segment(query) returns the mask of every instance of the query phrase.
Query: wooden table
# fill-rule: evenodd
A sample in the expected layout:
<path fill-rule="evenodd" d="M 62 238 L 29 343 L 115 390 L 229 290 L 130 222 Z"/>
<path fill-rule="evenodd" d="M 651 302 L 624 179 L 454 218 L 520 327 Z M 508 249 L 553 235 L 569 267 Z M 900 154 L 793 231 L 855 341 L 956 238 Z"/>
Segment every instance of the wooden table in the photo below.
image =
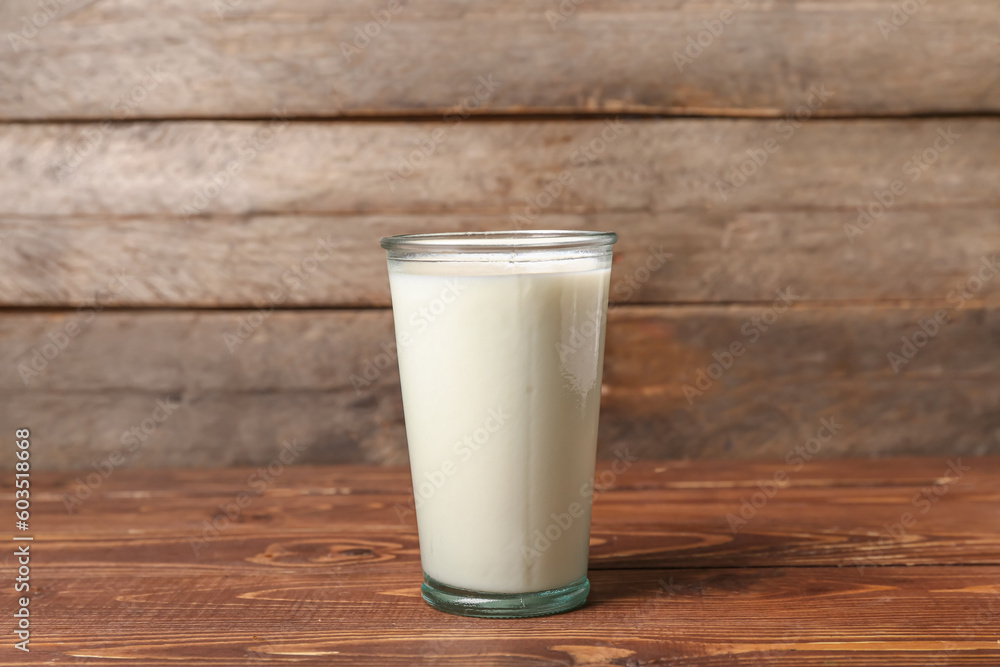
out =
<path fill-rule="evenodd" d="M 1000 664 L 1000 458 L 829 461 L 802 464 L 636 462 L 596 497 L 593 521 L 589 602 L 577 612 L 538 619 L 488 620 L 455 617 L 431 609 L 419 597 L 420 568 L 408 473 L 403 468 L 287 467 L 274 477 L 251 470 L 114 471 L 67 513 L 64 494 L 75 494 L 87 474 L 33 474 L 31 654 L 5 647 L 2 664 L 154 665 L 159 664 L 245 665 L 262 663 L 411 665 L 415 664 L 598 665 Z M 610 482 L 609 463 L 598 462 L 598 478 Z M 5 614 L 15 607 L 11 586 L 6 586 Z M 15 559 L 6 557 L 3 574 L 9 583 Z M 782 488 L 770 484 L 779 470 L 788 476 Z M 6 480 L 4 498 L 14 495 Z"/>

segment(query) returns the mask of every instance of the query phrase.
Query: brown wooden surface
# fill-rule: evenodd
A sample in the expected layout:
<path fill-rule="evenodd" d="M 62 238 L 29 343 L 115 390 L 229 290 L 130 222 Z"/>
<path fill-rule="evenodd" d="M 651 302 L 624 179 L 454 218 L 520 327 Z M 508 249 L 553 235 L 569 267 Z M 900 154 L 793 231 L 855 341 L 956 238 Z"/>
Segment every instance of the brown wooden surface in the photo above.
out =
<path fill-rule="evenodd" d="M 1000 89 L 996 85 L 1000 46 L 996 39 L 1000 10 L 992 0 L 918 3 L 896 19 L 900 30 L 884 33 L 879 24 L 893 21 L 894 0 L 811 2 L 801 0 L 749 1 L 566 0 L 563 20 L 557 0 L 479 3 L 474 8 L 448 0 L 421 2 L 299 0 L 277 3 L 260 0 L 142 2 L 133 0 L 93 3 L 68 0 L 36 35 L 14 48 L 6 34 L 22 29 L 21 17 L 39 10 L 32 0 L 5 0 L 0 11 L 3 45 L 0 51 L 0 118 L 101 118 L 115 116 L 114 102 L 141 83 L 148 67 L 160 67 L 161 80 L 128 114 L 132 117 L 267 117 L 277 105 L 299 115 L 323 116 L 440 113 L 452 110 L 476 90 L 478 77 L 491 74 L 504 85 L 478 109 L 490 113 L 638 112 L 642 113 L 775 115 L 795 109 L 811 85 L 825 84 L 837 94 L 825 112 L 853 115 L 999 111 Z M 347 59 L 342 51 L 368 23 L 375 34 L 367 46 Z M 674 58 L 698 38 L 707 46 L 679 71 Z M 380 11 L 391 20 L 380 30 L 372 16 Z M 706 23 L 716 23 L 714 38 L 706 30 Z M 727 9 L 729 25 L 718 23 Z M 387 7 L 399 7 L 390 18 Z"/>
<path fill-rule="evenodd" d="M 136 122 L 113 125 L 77 167 L 60 181 L 58 168 L 68 148 L 86 139 L 85 132 L 101 125 L 85 123 L 0 124 L 0 212 L 4 217 L 65 216 L 184 218 L 184 210 L 231 161 L 242 159 L 242 169 L 197 212 L 203 216 L 246 216 L 272 212 L 332 215 L 476 213 L 525 214 L 526 198 L 536 201 L 545 186 L 567 169 L 574 179 L 543 213 L 656 213 L 684 211 L 710 216 L 715 209 L 762 211 L 814 209 L 843 210 L 845 223 L 857 221 L 857 206 L 874 202 L 873 192 L 901 179 L 908 188 L 891 209 L 912 209 L 997 208 L 995 184 L 1000 175 L 1000 118 L 930 118 L 905 120 L 887 119 L 819 120 L 799 126 L 789 137 L 781 121 L 740 119 L 622 119 L 614 137 L 582 164 L 583 151 L 606 130 L 611 120 L 513 120 L 469 122 L 455 125 L 439 122 L 289 122 L 282 130 L 257 138 L 262 147 L 252 159 L 240 153 L 242 145 L 271 127 L 270 122 Z M 716 184 L 772 138 L 779 145 L 748 182 L 723 202 Z M 915 182 L 904 172 L 905 164 L 933 144 L 948 127 L 958 137 Z M 386 176 L 437 129 L 445 134 L 432 154 L 390 188 Z"/>
<path fill-rule="evenodd" d="M 601 437 L 605 455 L 624 442 L 652 458 L 784 456 L 786 440 L 805 441 L 820 416 L 843 415 L 850 425 L 819 456 L 935 453 L 946 443 L 962 454 L 1000 452 L 995 370 L 999 279 L 986 282 L 951 326 L 898 375 L 889 374 L 886 354 L 1000 249 L 1000 86 L 1000 10 L 992 0 L 925 3 L 889 34 L 898 0 L 753 2 L 743 11 L 734 1 L 534 0 L 524 3 L 408 2 L 350 62 L 339 48 L 390 1 L 171 0 L 165 3 L 9 0 L 0 4 L 0 425 L 51 424 L 43 467 L 83 469 L 118 449 L 123 431 L 149 416 L 157 399 L 176 398 L 183 406 L 125 466 L 250 465 L 268 461 L 284 438 L 307 442 L 306 462 L 404 463 L 401 412 L 394 362 L 362 393 L 348 382 L 391 341 L 387 282 L 378 237 L 398 233 L 511 227 L 609 229 L 619 232 L 612 299 L 629 305 L 613 317 Z M 690 406 L 679 390 L 739 335 L 742 322 L 787 287 L 801 301 L 800 313 L 781 320 L 747 357 Z M 37 378 L 23 384 L 16 368 L 124 269 L 129 281 L 101 315 Z M 277 290 L 285 313 L 270 318 L 234 356 L 222 344 L 222 334 Z M 907 191 L 852 244 L 844 229 L 897 178 Z M 775 138 L 779 149 L 725 200 L 716 184 Z M 680 72 L 673 58 L 727 9 L 737 18 Z M 959 136 L 916 181 L 906 167 L 949 127 Z M 321 238 L 333 248 L 331 257 L 293 287 L 282 276 L 309 260 Z M 516 220 L 561 172 L 573 180 L 538 216 Z M 388 187 L 386 177 L 441 129 L 440 140 L 409 176 Z M 581 166 L 578 151 L 594 144 L 614 114 L 623 114 L 622 133 Z M 830 95 L 802 126 L 776 117 L 795 112 L 818 89 Z M 241 170 L 199 207 L 191 204 L 235 158 Z M 630 282 L 653 248 L 663 248 L 668 261 L 633 286 Z M 56 11 L 36 33 L 17 40 L 26 20 Z M 482 77 L 502 84 L 465 110 Z M 246 141 L 264 142 L 248 159 Z"/>
<path fill-rule="evenodd" d="M 119 307 L 232 307 L 269 306 L 272 291 L 281 289 L 281 307 L 356 306 L 389 306 L 385 253 L 377 243 L 382 236 L 429 231 L 514 229 L 509 213 L 446 213 L 411 215 L 304 215 L 228 217 L 190 221 L 168 218 L 48 217 L 42 218 L 0 217 L 0 260 L 7 270 L 0 274 L 0 298 L 6 306 L 76 307 L 90 303 L 114 273 L 124 269 L 129 282 L 112 302 Z M 773 300 L 776 290 L 791 288 L 800 300 L 831 302 L 941 299 L 975 273 L 982 258 L 1000 254 L 1000 209 L 986 203 L 968 208 L 956 206 L 945 213 L 928 205 L 892 210 L 852 244 L 843 229 L 857 219 L 857 212 L 842 207 L 796 210 L 745 211 L 734 208 L 649 212 L 562 213 L 539 215 L 532 227 L 540 229 L 584 229 L 617 231 L 612 301 L 631 303 L 720 303 Z M 331 258 L 318 264 L 308 277 L 293 284 L 281 280 L 288 271 L 303 271 L 303 262 L 311 262 L 320 241 L 331 240 Z M 997 303 L 1000 281 L 986 282 L 976 299 Z M 655 263 L 655 253 L 668 255 L 662 263 Z M 644 274 L 647 260 L 656 270 Z"/>
<path fill-rule="evenodd" d="M 24 657 L 4 651 L 0 664 L 191 664 L 243 665 L 267 662 L 297 664 L 779 665 L 996 664 L 1000 659 L 1000 458 L 950 458 L 812 461 L 797 471 L 780 462 L 637 462 L 598 493 L 594 509 L 590 577 L 594 587 L 586 607 L 570 614 L 531 620 L 466 619 L 433 611 L 419 597 L 420 572 L 413 516 L 396 511 L 411 499 L 408 472 L 402 468 L 294 467 L 282 470 L 261 495 L 248 485 L 249 468 L 220 471 L 116 471 L 68 514 L 62 496 L 76 493 L 75 472 L 33 475 L 32 654 Z M 780 469 L 791 479 L 734 535 L 725 519 Z M 195 551 L 190 544 L 227 503 L 246 490 L 254 498 L 237 519 Z M 909 511 L 918 517 L 903 537 L 888 538 L 885 531 Z M 913 503 L 936 484 L 944 491 L 924 514 Z M 4 477 L 1 490 L 8 504 L 12 497 L 11 481 Z M 10 557 L 2 564 L 5 578 L 12 572 Z M 10 590 L 4 592 L 5 609 L 13 604 Z M 610 463 L 598 461 L 597 479 Z"/>
<path fill-rule="evenodd" d="M 282 288 L 284 306 L 388 306 L 389 300 L 380 236 L 411 232 L 524 227 L 610 229 L 620 233 L 615 278 L 627 279 L 660 247 L 669 255 L 663 266 L 615 299 L 645 303 L 732 302 L 773 299 L 774 290 L 792 286 L 801 300 L 836 301 L 943 298 L 1000 249 L 996 220 L 1000 213 L 1000 120 L 958 119 L 819 121 L 801 126 L 740 189 L 723 201 L 716 184 L 769 139 L 782 136 L 775 121 L 687 120 L 622 121 L 623 130 L 596 159 L 580 167 L 573 154 L 601 135 L 603 121 L 479 122 L 450 127 L 432 123 L 291 123 L 189 218 L 184 209 L 240 151 L 242 143 L 267 127 L 267 123 L 131 123 L 108 132 L 70 175 L 60 179 L 57 167 L 94 124 L 0 125 L 0 291 L 0 305 L 67 307 L 88 303 L 116 270 L 127 270 L 128 287 L 114 297 L 116 305 L 234 307 L 267 304 L 271 291 Z M 444 128 L 446 139 L 411 176 L 388 187 L 385 178 L 419 141 Z M 864 234 L 850 239 L 845 231 L 894 179 L 907 189 Z M 916 181 L 904 167 L 949 128 L 959 137 Z M 527 206 L 565 169 L 573 179 L 536 217 L 525 217 Z M 281 276 L 311 261 L 321 242 L 333 253 L 291 288 Z M 1000 281 L 988 281 L 977 297 L 996 300 Z"/>
<path fill-rule="evenodd" d="M 994 308 L 948 309 L 950 321 L 897 375 L 886 357 L 946 303 L 930 307 L 798 306 L 783 314 L 754 342 L 740 332 L 751 318 L 760 316 L 764 306 L 630 306 L 613 309 L 609 318 L 601 419 L 601 451 L 607 456 L 623 445 L 647 458 L 784 458 L 790 447 L 813 436 L 823 417 L 833 417 L 844 426 L 816 455 L 820 457 L 934 454 L 946 437 L 951 452 L 966 455 L 1000 453 L 1000 350 L 1000 321 Z M 391 313 L 382 309 L 282 311 L 273 314 L 231 353 L 223 336 L 235 332 L 249 312 L 102 312 L 25 386 L 18 371 L 32 362 L 33 354 L 79 315 L 11 312 L 0 318 L 0 423 L 6 430 L 47 425 L 36 446 L 43 452 L 36 464 L 50 469 L 88 467 L 123 449 L 122 434 L 151 417 L 160 399 L 180 405 L 121 466 L 130 467 L 251 465 L 268 461 L 286 440 L 304 445 L 301 462 L 401 464 L 406 461 L 400 392 L 393 348 Z M 734 341 L 744 343 L 746 352 L 699 396 L 684 394 Z M 375 373 L 367 386 L 354 383 L 368 372 Z M 11 469 L 14 457 L 6 452 L 0 460 Z"/>

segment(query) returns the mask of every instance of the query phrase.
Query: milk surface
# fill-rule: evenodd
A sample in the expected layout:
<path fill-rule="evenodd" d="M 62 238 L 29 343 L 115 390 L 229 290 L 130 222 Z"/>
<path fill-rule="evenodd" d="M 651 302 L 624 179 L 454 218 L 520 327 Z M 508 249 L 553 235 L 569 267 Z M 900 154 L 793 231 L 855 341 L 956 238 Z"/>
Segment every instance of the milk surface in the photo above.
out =
<path fill-rule="evenodd" d="M 590 516 L 603 359 L 605 318 L 611 259 L 587 258 L 540 263 L 388 262 L 407 438 L 413 479 L 423 571 L 441 583 L 482 592 L 509 593 L 541 591 L 566 586 L 587 574 Z"/>

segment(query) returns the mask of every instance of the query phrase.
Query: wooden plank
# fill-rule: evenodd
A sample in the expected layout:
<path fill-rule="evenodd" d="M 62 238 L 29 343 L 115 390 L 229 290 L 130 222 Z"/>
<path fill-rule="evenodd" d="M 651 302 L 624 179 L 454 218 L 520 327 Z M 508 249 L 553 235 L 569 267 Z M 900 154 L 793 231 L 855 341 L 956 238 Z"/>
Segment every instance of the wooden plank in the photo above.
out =
<path fill-rule="evenodd" d="M 1000 500 L 1000 458 L 939 458 L 891 460 L 900 477 L 876 473 L 883 465 L 855 460 L 815 461 L 797 470 L 780 462 L 686 464 L 637 461 L 612 479 L 613 461 L 599 461 L 591 546 L 591 569 L 638 568 L 860 566 L 859 572 L 886 565 L 1000 564 L 1000 539 L 995 508 Z M 262 561 L 289 568 L 308 567 L 316 553 L 335 554 L 336 562 L 363 569 L 410 568 L 418 556 L 409 472 L 402 468 L 320 468 L 296 466 L 265 475 L 259 469 L 115 472 L 94 478 L 95 470 L 44 476 L 36 485 L 37 528 L 46 535 L 50 566 L 107 570 L 104 555 L 113 548 L 122 560 L 144 559 L 163 568 L 178 567 L 177 561 L 212 553 L 192 566 L 204 573 L 224 565 L 229 573 L 253 574 Z M 779 469 L 788 473 L 787 482 L 751 514 L 742 506 L 771 482 Z M 212 524 L 242 491 L 251 498 L 234 520 Z M 137 504 L 146 520 L 142 529 L 134 526 Z M 902 527 L 901 516 L 907 511 L 916 519 Z M 747 522 L 730 524 L 730 514 Z"/>
<path fill-rule="evenodd" d="M 947 660 L 947 664 L 988 664 L 1000 658 L 995 637 L 997 567 L 880 568 L 862 575 L 849 568 L 624 570 L 592 571 L 589 603 L 579 611 L 542 620 L 491 620 L 456 618 L 433 610 L 419 598 L 419 566 L 415 562 L 404 572 L 355 571 L 332 563 L 304 570 L 261 566 L 255 574 L 188 573 L 119 562 L 103 575 L 87 568 L 53 567 L 47 578 L 48 595 L 36 598 L 41 631 L 32 642 L 33 657 L 51 662 L 83 657 L 94 664 L 148 665 L 180 660 L 209 664 L 244 664 L 255 661 L 297 663 L 310 658 L 329 664 L 354 664 L 369 660 L 388 665 L 439 664 L 465 665 L 488 657 L 490 664 L 593 664 L 593 659 L 632 658 L 640 663 L 666 659 L 697 665 L 731 665 L 737 660 L 761 660 L 771 664 L 804 664 L 850 660 L 850 664 L 926 665 L 931 660 Z"/>
<path fill-rule="evenodd" d="M 145 424 L 148 438 L 128 453 L 122 466 L 219 466 L 267 463 L 287 440 L 301 444 L 300 463 L 403 463 L 406 459 L 390 312 L 384 310 L 276 311 L 253 328 L 249 312 L 102 312 L 87 325 L 79 314 L 12 312 L 0 320 L 0 424 L 9 429 L 44 425 L 38 466 L 53 468 L 87 467 L 134 443 L 125 432 Z M 903 353 L 901 337 L 911 338 L 940 309 L 921 307 L 793 307 L 760 331 L 750 318 L 770 319 L 762 306 L 626 307 L 615 309 L 609 318 L 599 450 L 607 457 L 623 446 L 642 458 L 784 458 L 815 435 L 825 417 L 844 425 L 816 454 L 821 457 L 938 454 L 944 441 L 954 456 L 999 453 L 996 435 L 1000 401 L 997 309 L 971 307 L 947 310 L 949 321 L 895 373 L 886 355 Z M 171 415 L 157 422 L 157 401 L 169 401 Z M 715 380 L 710 379 L 717 357 L 731 366 Z M 727 363 L 725 354 L 738 341 L 746 351 Z M 43 357 L 60 341 L 66 347 L 49 361 Z M 62 336 L 71 321 L 80 327 L 76 337 Z"/>
<path fill-rule="evenodd" d="M 475 12 L 447 0 L 429 3 L 302 0 L 275 5 L 264 0 L 210 3 L 181 0 L 152 7 L 137 0 L 60 4 L 35 32 L 24 21 L 39 9 L 29 0 L 5 1 L 0 18 L 5 43 L 0 55 L 0 117 L 11 119 L 138 117 L 268 117 L 276 106 L 301 116 L 443 113 L 470 107 L 477 113 L 535 113 L 626 112 L 668 114 L 782 114 L 803 103 L 811 86 L 823 85 L 835 93 L 822 112 L 833 114 L 901 114 L 954 112 L 1000 111 L 1000 92 L 987 75 L 1000 61 L 1000 48 L 993 39 L 1000 11 L 990 0 L 964 0 L 946 5 L 918 3 L 911 13 L 895 9 L 892 0 L 821 3 L 793 0 L 771 2 L 607 0 L 560 4 L 551 0 L 477 5 Z M 503 85 L 476 101 L 477 79 L 491 75 Z"/>
<path fill-rule="evenodd" d="M 246 489 L 248 470 L 129 471 L 113 473 L 74 514 L 66 514 L 59 496 L 72 487 L 71 474 L 33 475 L 32 662 L 151 665 L 182 661 L 210 664 L 322 661 L 327 664 L 465 664 L 486 658 L 496 664 L 566 664 L 679 662 L 692 665 L 765 664 L 988 664 L 1000 658 L 995 633 L 1000 601 L 996 505 L 1000 458 L 969 460 L 960 478 L 946 478 L 944 459 L 887 461 L 878 470 L 868 461 L 815 461 L 759 511 L 747 534 L 720 540 L 726 507 L 743 484 L 768 473 L 767 462 L 636 463 L 595 500 L 591 595 L 586 606 L 572 613 L 540 619 L 512 620 L 467 619 L 438 613 L 420 601 L 415 526 L 389 517 L 388 503 L 409 489 L 404 468 L 286 468 L 208 548 L 195 553 L 188 542 L 224 502 Z M 949 490 L 904 539 L 890 539 L 882 565 L 857 569 L 853 561 L 908 504 L 911 493 L 945 477 Z M 680 542 L 693 535 L 716 538 L 715 544 L 686 549 Z M 0 495 L 12 497 L 11 481 L 0 479 Z M 916 556 L 922 567 L 892 566 Z M 9 559 L 0 568 L 6 576 L 13 572 Z M 25 664 L 4 656 L 0 664 Z"/>
<path fill-rule="evenodd" d="M 613 492 L 755 489 L 757 480 L 772 476 L 776 461 L 723 459 L 710 462 L 685 460 L 641 461 L 604 486 Z M 943 476 L 935 457 L 892 457 L 891 468 L 869 459 L 849 458 L 817 459 L 814 465 L 803 466 L 789 482 L 789 487 L 835 489 L 843 487 L 887 490 L 896 487 L 921 487 L 930 485 Z M 287 466 L 268 488 L 268 494 L 277 494 L 283 503 L 294 502 L 292 497 L 311 495 L 410 494 L 410 475 L 407 466 L 342 465 Z M 202 498 L 222 498 L 231 492 L 233 484 L 241 484 L 254 469 L 165 468 L 167 469 L 131 469 L 125 480 L 114 477 L 105 480 L 96 502 L 106 493 L 108 499 L 117 494 L 136 494 L 133 487 L 140 486 L 146 490 L 136 497 L 163 499 L 155 506 L 167 512 L 158 524 L 170 517 L 169 508 Z M 45 491 L 60 494 L 71 489 L 80 471 L 48 471 L 42 473 Z M 978 457 L 974 477 L 988 488 L 994 475 L 1000 474 L 992 457 Z M 358 513 L 334 517 L 347 526 L 382 524 L 358 507 Z M 110 501 L 99 510 L 106 515 L 124 509 Z M 59 523 L 58 531 L 72 531 L 77 522 Z M 952 488 L 966 488 L 972 477 L 966 477 Z M 10 482 L 0 479 L 0 489 L 10 489 Z M 89 526 L 88 530 L 99 533 L 100 527 Z M 43 493 L 44 502 L 54 500 Z M 61 512 L 45 513 L 57 517 Z"/>
<path fill-rule="evenodd" d="M 898 180 L 903 188 L 890 209 L 997 208 L 995 184 L 1000 178 L 1000 118 L 819 121 L 795 127 L 783 121 L 741 120 L 497 121 L 450 126 L 446 123 L 196 122 L 124 123 L 89 144 L 85 133 L 101 126 L 88 124 L 17 124 L 0 126 L 0 217 L 92 216 L 117 217 L 251 216 L 264 213 L 373 214 L 493 213 L 522 216 L 515 221 L 531 227 L 534 203 L 541 213 L 628 213 L 685 211 L 708 216 L 727 207 L 746 212 L 834 209 L 844 212 L 843 223 L 857 223 L 857 207 L 878 205 L 874 195 Z M 741 183 L 733 174 L 746 160 L 754 172 L 745 184 L 723 196 L 719 182 Z M 90 149 L 70 173 L 62 169 L 69 151 L 83 142 Z M 410 160 L 422 140 L 443 136 L 427 158 Z M 775 150 L 757 169 L 746 151 L 764 151 L 765 144 Z M 922 171 L 914 162 L 926 149 L 935 160 Z"/>
<path fill-rule="evenodd" d="M 0 279 L 0 305 L 76 306 L 91 301 L 113 271 L 125 268 L 133 279 L 115 298 L 121 306 L 241 306 L 267 304 L 276 288 L 287 305 L 388 305 L 379 235 L 417 231 L 525 227 L 613 228 L 621 233 L 617 297 L 638 302 L 740 301 L 770 299 L 775 290 L 791 286 L 805 300 L 943 299 L 1000 247 L 995 222 L 1000 213 L 993 186 L 1000 178 L 1000 120 L 819 121 L 799 128 L 744 186 L 722 198 L 717 184 L 780 131 L 772 121 L 630 121 L 598 157 L 581 165 L 578 150 L 601 138 L 602 122 L 471 123 L 451 129 L 425 165 L 389 188 L 386 179 L 418 141 L 442 127 L 429 123 L 291 123 L 278 133 L 220 189 L 211 179 L 268 125 L 257 123 L 159 123 L 116 126 L 62 182 L 58 165 L 88 130 L 86 124 L 0 126 L 0 258 L 10 269 Z M 938 131 L 957 133 L 957 141 L 914 181 L 907 164 L 941 137 Z M 660 244 L 672 257 L 644 281 L 629 282 Z M 859 225 L 859 207 L 882 209 L 875 196 L 895 198 L 887 213 Z M 327 248 L 333 253 L 302 280 L 283 280 Z M 997 283 L 988 282 L 977 298 L 996 299 Z M 545 151 L 511 150 L 520 146 L 547 146 Z M 895 196 L 888 189 L 895 180 L 905 190 Z M 530 202 L 548 203 L 534 217 Z M 556 193 L 560 173 L 572 179 Z M 558 195 L 549 202 L 545 187 Z"/>
<path fill-rule="evenodd" d="M 199 219 L 187 223 L 171 218 L 0 218 L 0 299 L 8 306 L 78 307 L 93 302 L 96 291 L 107 287 L 116 272 L 124 269 L 127 283 L 109 302 L 118 307 L 227 307 L 270 306 L 273 298 L 283 306 L 386 306 L 390 304 L 384 252 L 377 243 L 381 236 L 432 231 L 514 229 L 509 214 L 466 214 L 340 216 L 286 215 Z M 800 301 L 916 300 L 941 299 L 974 277 L 985 259 L 1000 254 L 999 209 L 954 207 L 945 214 L 937 210 L 904 209 L 890 212 L 853 244 L 843 231 L 852 214 L 844 210 L 744 211 L 729 208 L 704 212 L 543 214 L 535 222 L 538 229 L 608 229 L 619 233 L 612 283 L 612 300 L 627 303 L 663 303 L 772 301 L 778 290 L 790 289 Z M 974 299 L 997 304 L 1000 281 L 987 280 Z"/>

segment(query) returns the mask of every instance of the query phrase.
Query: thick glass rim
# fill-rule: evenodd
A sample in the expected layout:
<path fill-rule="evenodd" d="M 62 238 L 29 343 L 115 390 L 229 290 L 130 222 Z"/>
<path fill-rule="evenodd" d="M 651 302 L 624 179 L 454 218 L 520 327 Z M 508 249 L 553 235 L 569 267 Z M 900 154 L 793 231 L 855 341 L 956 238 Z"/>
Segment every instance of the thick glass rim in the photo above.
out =
<path fill-rule="evenodd" d="M 380 245 L 392 254 L 422 253 L 470 253 L 483 254 L 531 251 L 593 250 L 605 247 L 609 249 L 619 239 L 615 232 L 567 230 L 520 230 L 514 231 L 456 232 L 399 235 L 381 238 Z"/>

